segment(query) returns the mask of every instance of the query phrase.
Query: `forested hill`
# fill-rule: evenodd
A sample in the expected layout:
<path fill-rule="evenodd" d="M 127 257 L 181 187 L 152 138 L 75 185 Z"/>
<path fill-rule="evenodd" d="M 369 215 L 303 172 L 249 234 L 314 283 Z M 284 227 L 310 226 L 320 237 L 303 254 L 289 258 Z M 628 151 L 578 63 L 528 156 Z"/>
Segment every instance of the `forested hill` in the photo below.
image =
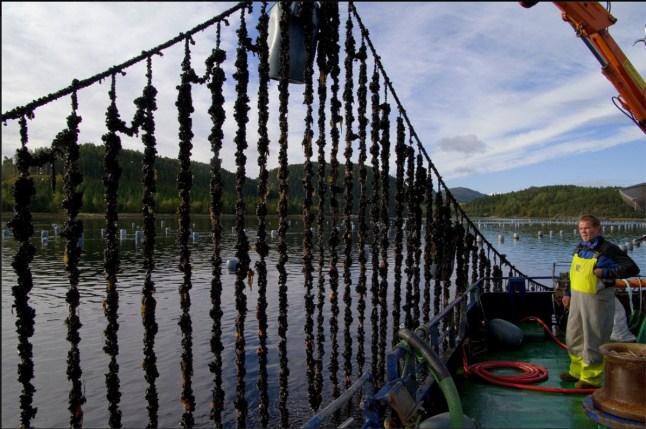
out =
<path fill-rule="evenodd" d="M 103 179 L 103 169 L 104 147 L 87 143 L 80 145 L 80 169 L 84 179 L 80 189 L 83 193 L 82 211 L 88 213 L 99 213 L 105 211 Z M 136 213 L 141 211 L 143 153 L 125 149 L 120 152 L 119 163 L 122 169 L 118 195 L 118 211 Z M 56 186 L 52 191 L 50 167 L 30 170 L 36 189 L 36 194 L 32 201 L 32 210 L 36 212 L 60 212 L 63 199 L 62 182 L 63 163 L 58 161 L 55 168 L 56 176 Z M 158 157 L 155 164 L 157 185 L 155 198 L 157 213 L 174 213 L 178 205 L 178 195 L 176 180 L 179 170 L 179 160 L 170 158 Z M 191 195 L 191 208 L 194 213 L 207 214 L 210 204 L 210 164 L 192 161 L 191 166 L 193 185 Z M 304 168 L 302 163 L 288 166 L 289 205 L 288 210 L 290 214 L 302 214 Z M 17 175 L 16 166 L 11 158 L 6 157 L 2 163 L 2 211 L 12 211 L 14 202 L 12 191 Z M 223 169 L 221 175 L 223 186 L 223 212 L 229 214 L 235 213 L 236 196 L 235 191 L 235 174 Z M 279 194 L 278 169 L 269 170 L 268 213 L 273 214 L 277 213 Z M 248 213 L 252 216 L 255 212 L 258 181 L 247 177 L 243 191 Z M 344 164 L 338 167 L 337 182 L 337 199 L 341 211 L 344 206 Z M 359 179 L 358 168 L 354 165 L 354 208 L 356 213 L 359 200 Z M 391 211 L 394 207 L 395 178 L 389 177 Z M 367 192 L 372 192 L 373 170 L 367 166 Z M 316 164 L 314 162 L 312 182 L 316 191 L 318 177 Z M 312 209 L 316 213 L 316 201 Z M 329 164 L 326 171 L 330 174 Z M 329 190 L 326 198 L 330 197 Z"/>
<path fill-rule="evenodd" d="M 617 187 L 583 187 L 568 185 L 559 185 L 557 186 L 533 187 L 520 191 L 483 197 L 464 204 L 465 211 L 471 216 L 514 217 L 538 217 L 543 218 L 576 217 L 582 214 L 587 213 L 606 218 L 646 218 L 646 213 L 636 211 L 621 199 Z"/>

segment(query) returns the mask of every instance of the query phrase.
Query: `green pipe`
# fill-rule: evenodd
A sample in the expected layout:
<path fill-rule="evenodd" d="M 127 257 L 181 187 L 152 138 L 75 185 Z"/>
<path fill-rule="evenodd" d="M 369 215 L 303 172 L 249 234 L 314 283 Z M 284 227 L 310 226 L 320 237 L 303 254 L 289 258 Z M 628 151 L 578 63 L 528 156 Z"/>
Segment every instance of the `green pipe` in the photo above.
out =
<path fill-rule="evenodd" d="M 414 333 L 407 329 L 401 329 L 399 332 L 399 337 L 404 340 L 422 356 L 426 361 L 433 377 L 438 384 L 443 394 L 448 406 L 451 425 L 452 429 L 462 429 L 464 426 L 464 416 L 460 398 L 455 384 L 448 370 L 438 355 L 430 348 Z"/>

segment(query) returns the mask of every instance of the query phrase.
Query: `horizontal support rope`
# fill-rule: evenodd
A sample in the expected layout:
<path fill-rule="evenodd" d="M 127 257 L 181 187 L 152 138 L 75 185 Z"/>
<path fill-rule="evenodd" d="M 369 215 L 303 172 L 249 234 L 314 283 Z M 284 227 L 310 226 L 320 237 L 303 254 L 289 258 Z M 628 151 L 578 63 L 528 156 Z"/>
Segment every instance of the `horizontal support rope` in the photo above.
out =
<path fill-rule="evenodd" d="M 106 70 L 89 78 L 80 81 L 75 79 L 71 85 L 63 89 L 40 98 L 34 100 L 26 105 L 15 108 L 2 114 L 1 121 L 4 122 L 17 119 L 25 115 L 32 116 L 34 110 L 51 102 L 67 95 L 71 94 L 75 91 L 88 87 L 95 83 L 111 76 L 117 72 L 121 72 L 125 69 L 155 54 L 161 54 L 162 51 L 187 38 L 199 32 L 224 19 L 235 12 L 239 9 L 246 6 L 246 2 L 240 2 L 235 6 L 216 16 L 198 25 L 192 29 L 173 38 L 149 50 L 143 52 L 139 55 L 119 65 L 113 66 Z"/>

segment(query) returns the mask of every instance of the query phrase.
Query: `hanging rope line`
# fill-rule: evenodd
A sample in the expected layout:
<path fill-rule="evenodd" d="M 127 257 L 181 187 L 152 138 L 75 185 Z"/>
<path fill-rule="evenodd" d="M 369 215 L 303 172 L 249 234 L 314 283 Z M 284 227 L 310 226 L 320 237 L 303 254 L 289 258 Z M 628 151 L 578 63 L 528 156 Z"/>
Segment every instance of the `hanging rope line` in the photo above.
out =
<path fill-rule="evenodd" d="M 104 333 L 105 337 L 104 352 L 110 356 L 109 370 L 105 377 L 107 393 L 110 426 L 116 428 L 121 427 L 121 413 L 119 409 L 120 395 L 120 383 L 118 375 L 119 367 L 117 359 L 119 349 L 117 336 L 118 330 L 118 293 L 116 288 L 118 271 L 120 267 L 119 258 L 119 245 L 116 234 L 118 220 L 117 207 L 117 197 L 119 182 L 122 171 L 118 161 L 118 157 L 121 150 L 121 140 L 117 133 L 129 131 L 120 117 L 116 103 L 116 77 L 114 73 L 111 78 L 111 87 L 109 92 L 110 104 L 106 113 L 106 125 L 108 132 L 101 137 L 105 145 L 104 168 L 103 182 L 105 191 L 105 209 L 104 266 L 106 282 L 106 297 L 104 301 L 104 311 L 107 321 L 107 325 Z"/>
<path fill-rule="evenodd" d="M 258 276 L 258 297 L 256 314 L 258 323 L 258 345 L 257 352 L 259 368 L 257 386 L 260 397 L 259 410 L 262 427 L 266 427 L 269 421 L 269 408 L 267 362 L 267 336 L 268 322 L 266 310 L 267 306 L 267 266 L 265 260 L 268 254 L 266 217 L 267 213 L 268 178 L 267 161 L 270 143 L 267 126 L 269 115 L 268 107 L 269 103 L 268 85 L 269 81 L 269 53 L 267 41 L 268 33 L 269 16 L 267 12 L 267 1 L 263 1 L 257 26 L 258 36 L 256 43 L 259 61 L 258 67 L 259 85 L 257 106 L 258 110 L 258 164 L 259 168 L 258 185 L 258 197 L 256 211 L 258 221 L 256 247 L 259 258 L 255 265 Z"/>
<path fill-rule="evenodd" d="M 339 128 L 342 118 L 339 112 L 341 108 L 341 103 L 338 98 L 340 69 L 339 64 L 339 46 L 338 42 L 339 22 L 338 4 L 334 3 L 330 6 L 329 22 L 330 30 L 329 51 L 328 55 L 329 61 L 329 69 L 332 80 L 330 105 L 331 127 L 330 133 L 332 142 L 330 157 L 330 187 L 331 193 L 330 202 L 332 218 L 331 232 L 329 240 L 330 256 L 330 267 L 329 271 L 331 315 L 330 320 L 331 350 L 329 369 L 334 398 L 338 397 L 340 393 L 338 383 L 338 335 L 338 315 L 339 311 L 338 300 L 338 290 L 339 276 L 337 266 L 338 260 L 337 247 L 339 243 L 339 206 L 337 195 L 341 189 L 337 186 L 338 168 L 339 164 L 337 158 L 340 136 Z"/>
<path fill-rule="evenodd" d="M 33 349 L 30 340 L 34 333 L 35 311 L 29 304 L 29 294 L 33 286 L 32 275 L 30 266 L 36 251 L 30 241 L 34 231 L 32 222 L 31 201 L 36 192 L 34 184 L 29 172 L 29 167 L 33 165 L 34 161 L 27 147 L 28 141 L 28 130 L 26 117 L 22 116 L 19 121 L 21 146 L 16 153 L 16 162 L 19 172 L 19 176 L 16 181 L 13 193 L 15 203 L 14 208 L 14 215 L 8 226 L 13 229 L 14 237 L 20 244 L 12 264 L 18 279 L 18 284 L 12 287 L 16 312 L 16 331 L 18 335 L 18 347 L 19 361 L 17 370 L 18 380 L 22 385 L 22 391 L 20 397 L 20 419 L 21 427 L 31 428 L 31 421 L 35 416 L 38 409 L 33 407 L 33 395 L 36 390 L 31 381 L 34 376 Z"/>
<path fill-rule="evenodd" d="M 223 313 L 221 306 L 222 285 L 221 276 L 222 270 L 221 266 L 222 226 L 221 222 L 222 204 L 221 160 L 220 155 L 224 134 L 222 130 L 226 115 L 224 108 L 223 86 L 226 79 L 221 65 L 226 59 L 226 52 L 220 48 L 220 29 L 221 25 L 218 21 L 216 35 L 216 47 L 211 57 L 215 61 L 212 65 L 211 82 L 207 85 L 211 94 L 211 105 L 209 112 L 212 124 L 209 140 L 211 147 L 212 155 L 210 165 L 211 172 L 210 191 L 211 196 L 210 205 L 210 216 L 212 236 L 212 274 L 210 295 L 211 301 L 212 335 L 210 344 L 213 358 L 209 368 L 213 375 L 213 381 L 212 402 L 210 415 L 215 427 L 222 428 L 222 413 L 224 406 L 224 391 L 222 387 L 222 352 L 224 348 L 221 340 L 222 328 L 221 321 Z"/>
<path fill-rule="evenodd" d="M 424 252 L 424 292 L 423 315 L 423 320 L 424 324 L 428 323 L 430 319 L 431 305 L 431 282 L 433 275 L 432 271 L 433 263 L 433 235 L 435 234 L 433 220 L 433 187 L 432 174 L 429 167 L 425 187 L 426 197 L 426 219 L 425 226 L 426 228 Z"/>
<path fill-rule="evenodd" d="M 311 210 L 313 202 L 313 168 L 311 160 L 313 153 L 313 82 L 313 25 L 310 17 L 314 11 L 312 3 L 305 1 L 302 5 L 305 57 L 305 63 L 304 78 L 305 82 L 304 101 L 306 106 L 305 129 L 302 143 L 305 157 L 303 184 L 304 195 L 303 206 L 303 266 L 305 293 L 305 305 L 306 315 L 304 331 L 305 332 L 306 372 L 308 383 L 308 395 L 310 406 L 314 409 L 316 393 L 316 389 L 314 381 L 315 372 L 314 345 L 314 323 L 313 319 L 314 307 L 313 284 L 313 233 L 312 229 L 313 217 Z"/>
<path fill-rule="evenodd" d="M 435 269 L 433 274 L 434 280 L 434 314 L 437 315 L 440 310 L 442 291 L 441 283 L 442 277 L 442 269 L 441 269 L 444 257 L 444 247 L 443 245 L 446 233 L 443 216 L 442 217 L 443 197 L 439 183 L 438 184 L 438 189 L 435 194 L 435 201 L 432 242 L 432 253 L 435 264 Z"/>
<path fill-rule="evenodd" d="M 190 215 L 190 198 L 192 185 L 191 160 L 190 162 L 193 135 L 191 114 L 194 110 L 192 103 L 191 84 L 197 78 L 191 67 L 190 62 L 191 58 L 189 44 L 193 41 L 186 37 L 182 67 L 181 82 L 178 88 L 178 94 L 176 104 L 178 110 L 179 130 L 179 155 L 180 169 L 177 179 L 177 189 L 179 194 L 180 202 L 178 209 L 178 241 L 180 249 L 179 269 L 183 274 L 182 284 L 179 289 L 181 309 L 182 313 L 178 323 L 181 329 L 182 337 L 182 352 L 181 361 L 182 389 L 180 398 L 183 408 L 182 419 L 181 423 L 183 427 L 192 427 L 194 423 L 193 414 L 195 403 L 192 388 L 193 360 L 192 351 L 192 323 L 190 315 L 190 296 L 192 269 L 190 261 L 190 250 L 188 244 L 191 226 Z"/>
<path fill-rule="evenodd" d="M 154 257 L 155 235 L 155 204 L 154 195 L 156 191 L 155 169 L 156 147 L 154 112 L 157 108 L 156 99 L 157 90 L 152 84 L 152 70 L 151 57 L 147 57 L 147 83 L 142 96 L 135 101 L 141 116 L 141 126 L 143 130 L 142 141 L 145 147 L 142 171 L 143 175 L 143 185 L 142 210 L 144 218 L 143 265 L 146 272 L 142 294 L 142 320 L 144 328 L 144 358 L 143 362 L 144 376 L 147 383 L 146 396 L 149 421 L 149 427 L 157 427 L 159 403 L 156 385 L 156 380 L 159 376 L 156 363 L 157 359 L 154 348 L 158 326 L 155 320 L 156 306 L 156 301 L 154 297 L 155 284 L 152 278 L 152 273 L 155 267 Z"/>
<path fill-rule="evenodd" d="M 279 260 L 277 267 L 279 275 L 278 281 L 279 289 L 279 308 L 278 325 L 279 342 L 278 346 L 280 359 L 280 384 L 279 405 L 281 425 L 286 428 L 289 424 L 289 411 L 287 406 L 288 392 L 288 379 L 289 373 L 287 351 L 288 310 L 287 287 L 287 274 L 285 266 L 288 260 L 286 236 L 288 225 L 287 215 L 288 197 L 288 109 L 289 93 L 288 88 L 289 66 L 289 56 L 290 42 L 289 37 L 290 5 L 288 1 L 281 0 L 282 12 L 279 25 L 281 41 L 280 48 L 280 78 L 278 87 L 279 95 L 279 126 L 280 130 L 279 145 L 279 192 L 280 196 L 279 203 L 279 223 L 278 234 L 279 240 L 278 244 Z"/>
<path fill-rule="evenodd" d="M 421 245 L 422 225 L 422 205 L 424 201 L 426 180 L 426 170 L 422 164 L 422 157 L 418 153 L 417 160 L 415 187 L 414 211 L 413 215 L 414 221 L 413 240 L 415 252 L 415 259 L 413 277 L 413 328 L 419 327 L 420 317 L 420 308 L 421 294 L 420 290 L 421 274 L 421 259 L 422 249 Z"/>
<path fill-rule="evenodd" d="M 382 181 L 380 213 L 381 215 L 380 235 L 381 241 L 380 245 L 381 259 L 379 266 L 380 281 L 379 292 L 379 300 L 381 309 L 380 314 L 379 355 L 379 366 L 382 373 L 380 379 L 383 379 L 386 363 L 387 341 L 388 307 L 387 297 L 388 283 L 388 249 L 389 243 L 388 239 L 389 223 L 389 204 L 390 200 L 389 195 L 390 182 L 389 169 L 390 145 L 390 122 L 389 117 L 391 109 L 385 96 L 385 101 L 380 107 L 382 114 L 380 125 L 381 133 L 381 177 Z"/>
<path fill-rule="evenodd" d="M 383 382 L 383 371 L 378 360 L 379 350 L 379 246 L 379 205 L 381 197 L 381 184 L 379 168 L 379 129 L 380 125 L 379 110 L 379 75 L 375 67 L 369 87 L 371 95 L 371 147 L 370 147 L 372 171 L 373 175 L 372 182 L 372 198 L 370 199 L 372 226 L 372 238 L 371 259 L 372 265 L 371 288 L 371 333 L 372 337 L 371 352 L 372 373 L 377 384 Z"/>
<path fill-rule="evenodd" d="M 405 310 L 405 319 L 404 323 L 407 329 L 413 329 L 413 282 L 414 260 L 414 252 L 415 252 L 413 232 L 414 228 L 414 201 L 415 197 L 414 180 L 414 151 L 412 147 L 406 147 L 406 190 L 407 210 L 406 233 L 406 269 L 405 267 L 406 277 Z"/>
<path fill-rule="evenodd" d="M 67 118 L 68 128 L 57 135 L 55 146 L 59 145 L 65 149 L 64 174 L 64 196 L 63 206 L 66 210 L 67 218 L 64 225 L 62 235 L 66 239 L 64 259 L 70 285 L 66 297 L 68 305 L 68 316 L 65 322 L 68 328 L 67 339 L 70 343 L 70 348 L 67 359 L 67 375 L 72 385 L 69 395 L 70 427 L 81 428 L 83 420 L 83 413 L 82 406 L 86 400 L 82 389 L 79 346 L 80 340 L 79 330 L 82 326 L 78 312 L 80 297 L 78 289 L 80 273 L 78 267 L 81 251 L 80 241 L 83 233 L 83 223 L 77 218 L 82 202 L 82 192 L 77 191 L 82 182 L 79 165 L 78 126 L 81 121 L 81 117 L 77 115 L 78 104 L 76 92 L 72 92 L 72 112 Z"/>
<path fill-rule="evenodd" d="M 353 63 L 355 56 L 355 43 L 352 32 L 353 28 L 350 6 L 353 1 L 348 1 L 348 16 L 346 22 L 345 59 L 345 84 L 343 96 L 345 111 L 345 175 L 344 240 L 345 244 L 344 255 L 344 293 L 343 300 L 345 305 L 344 320 L 344 386 L 346 390 L 352 383 L 352 342 L 351 325 L 353 321 L 352 312 L 352 275 L 350 270 L 352 265 L 352 236 L 354 227 L 352 221 L 353 199 L 353 164 L 351 158 L 353 153 L 352 146 L 354 140 L 359 137 L 352 130 L 354 118 L 352 110 L 354 101 L 353 88 Z"/>
<path fill-rule="evenodd" d="M 246 373 L 245 350 L 245 338 L 244 334 L 247 309 L 247 300 L 245 292 L 245 281 L 247 277 L 249 265 L 249 246 L 245 231 L 245 205 L 243 191 L 245 180 L 246 150 L 248 146 L 247 142 L 246 125 L 248 121 L 249 99 L 247 92 L 249 78 L 247 54 L 248 44 L 248 36 L 245 17 L 245 9 L 242 9 L 240 15 L 240 26 L 237 32 L 238 36 L 238 44 L 235 63 L 236 71 L 233 76 L 236 81 L 236 90 L 237 96 L 234 107 L 234 117 L 237 124 L 237 128 L 234 140 L 236 146 L 235 161 L 236 165 L 235 184 L 236 198 L 235 213 L 236 251 L 235 255 L 238 261 L 235 280 L 236 314 L 235 326 L 236 334 L 235 342 L 237 379 L 235 405 L 237 412 L 237 427 L 242 428 L 246 427 L 247 407 L 245 380 Z"/>
<path fill-rule="evenodd" d="M 396 160 L 396 184 L 395 207 L 395 254 L 394 277 L 393 302 L 392 316 L 393 318 L 392 341 L 393 348 L 399 341 L 401 298 L 402 264 L 403 260 L 403 233 L 404 203 L 406 199 L 406 192 L 404 186 L 404 171 L 407 152 L 407 147 L 405 143 L 405 132 L 403 120 L 400 115 L 397 120 Z M 408 315 L 408 301 L 405 304 L 405 314 Z"/>
<path fill-rule="evenodd" d="M 367 67 L 366 62 L 367 54 L 364 38 L 356 57 L 360 62 L 358 77 L 358 85 L 357 96 L 358 100 L 359 148 L 359 183 L 360 189 L 358 219 L 359 229 L 358 237 L 359 257 L 359 279 L 355 290 L 359 297 L 357 307 L 358 315 L 357 338 L 357 373 L 362 375 L 365 362 L 365 331 L 364 324 L 365 320 L 367 271 L 366 242 L 366 236 L 368 227 L 366 220 L 368 199 L 366 186 L 367 172 L 365 163 L 367 159 L 366 146 L 368 118 L 367 117 Z"/>
<path fill-rule="evenodd" d="M 329 20 L 333 12 L 331 3 L 322 2 L 320 10 L 321 14 L 321 21 L 317 54 L 317 65 L 319 73 L 318 94 L 318 136 L 317 140 L 318 154 L 318 209 L 317 226 L 318 234 L 317 238 L 318 244 L 318 277 L 317 310 L 316 363 L 314 381 L 315 379 L 316 393 L 313 399 L 313 409 L 318 410 L 322 400 L 324 347 L 325 343 L 324 308 L 326 294 L 325 283 L 325 252 L 326 248 L 325 239 L 325 198 L 328 188 L 325 157 L 326 135 L 326 115 L 327 77 L 330 71 L 329 54 L 331 48 Z"/>

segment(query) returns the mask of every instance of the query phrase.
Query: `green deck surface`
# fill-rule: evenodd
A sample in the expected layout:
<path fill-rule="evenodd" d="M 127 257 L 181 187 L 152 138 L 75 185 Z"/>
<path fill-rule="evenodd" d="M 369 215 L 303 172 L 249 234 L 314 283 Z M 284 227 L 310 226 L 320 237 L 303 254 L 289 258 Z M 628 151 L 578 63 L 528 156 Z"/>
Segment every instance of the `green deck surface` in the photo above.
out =
<path fill-rule="evenodd" d="M 462 402 L 465 414 L 476 420 L 482 428 L 600 428 L 584 412 L 582 402 L 586 395 L 547 393 L 496 386 L 474 376 L 463 379 L 461 392 Z M 569 363 L 567 352 L 545 335 L 543 329 L 536 323 L 525 323 L 520 325 L 525 335 L 521 348 L 515 350 L 491 351 L 479 357 L 479 361 L 499 360 L 522 361 L 540 365 L 546 368 L 549 376 L 547 380 L 537 385 L 566 388 L 574 388 L 574 383 L 560 381 L 559 374 L 568 369 Z M 513 369 L 501 369 L 499 373 L 515 373 Z"/>

